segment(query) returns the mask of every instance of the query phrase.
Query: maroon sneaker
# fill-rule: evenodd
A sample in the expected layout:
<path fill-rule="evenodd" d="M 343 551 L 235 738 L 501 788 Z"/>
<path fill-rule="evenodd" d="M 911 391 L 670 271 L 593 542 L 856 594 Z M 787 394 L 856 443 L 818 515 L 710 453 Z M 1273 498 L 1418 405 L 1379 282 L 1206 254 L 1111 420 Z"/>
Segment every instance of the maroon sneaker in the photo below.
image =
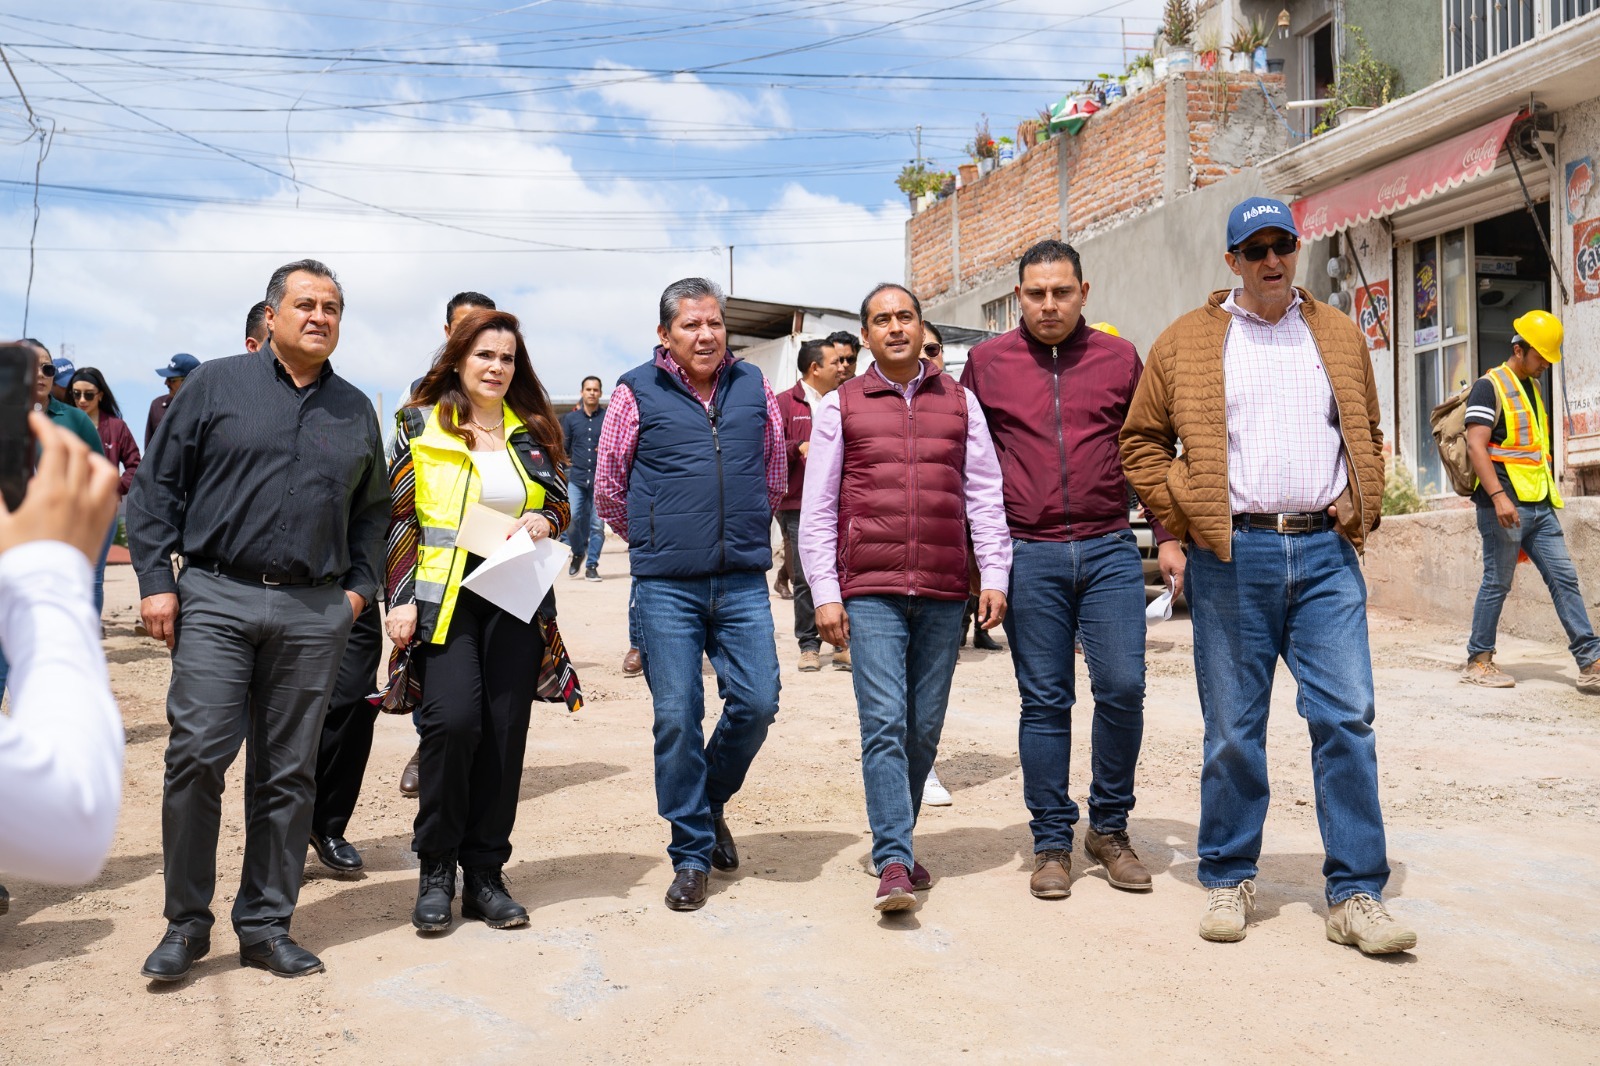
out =
<path fill-rule="evenodd" d="M 916 891 L 926 891 L 930 889 L 932 884 L 932 876 L 920 863 L 914 862 L 910 876 L 913 887 Z"/>
<path fill-rule="evenodd" d="M 909 873 L 904 864 L 897 862 L 888 865 L 881 874 L 876 896 L 875 909 L 880 912 L 896 911 L 910 909 L 916 905 L 915 890 Z"/>

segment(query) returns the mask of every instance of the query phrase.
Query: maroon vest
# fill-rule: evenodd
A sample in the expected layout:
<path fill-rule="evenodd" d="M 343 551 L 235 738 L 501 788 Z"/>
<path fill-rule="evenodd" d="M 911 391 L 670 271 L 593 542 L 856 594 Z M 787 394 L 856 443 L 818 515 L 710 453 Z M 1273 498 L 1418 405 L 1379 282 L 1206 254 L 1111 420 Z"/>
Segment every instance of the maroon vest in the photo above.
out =
<path fill-rule="evenodd" d="M 873 371 L 846 382 L 839 390 L 843 460 L 839 505 L 838 556 L 842 599 L 863 595 L 917 595 L 933 599 L 958 600 L 967 598 L 967 531 L 963 482 L 966 452 L 967 410 L 964 391 L 954 380 L 929 363 L 909 405 Z"/>

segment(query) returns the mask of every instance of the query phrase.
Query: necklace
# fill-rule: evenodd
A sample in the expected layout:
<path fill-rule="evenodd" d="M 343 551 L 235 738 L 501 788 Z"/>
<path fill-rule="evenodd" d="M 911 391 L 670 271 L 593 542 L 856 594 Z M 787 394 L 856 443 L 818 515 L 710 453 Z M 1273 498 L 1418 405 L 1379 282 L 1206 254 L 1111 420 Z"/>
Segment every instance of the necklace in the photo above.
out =
<path fill-rule="evenodd" d="M 487 433 L 493 433 L 498 431 L 504 426 L 505 418 L 503 413 L 501 420 L 492 426 L 485 426 L 473 419 L 469 420 L 469 424 L 482 430 Z"/>

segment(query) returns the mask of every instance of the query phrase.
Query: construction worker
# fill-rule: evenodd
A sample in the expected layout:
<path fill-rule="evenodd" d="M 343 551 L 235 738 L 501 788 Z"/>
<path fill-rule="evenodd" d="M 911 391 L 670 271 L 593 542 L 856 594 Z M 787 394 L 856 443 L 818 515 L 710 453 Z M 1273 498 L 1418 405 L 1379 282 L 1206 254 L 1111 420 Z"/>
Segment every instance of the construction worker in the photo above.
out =
<path fill-rule="evenodd" d="M 1476 381 L 1468 397 L 1465 419 L 1469 457 L 1479 482 L 1472 496 L 1483 541 L 1484 576 L 1475 604 L 1463 682 L 1498 688 L 1514 687 L 1515 679 L 1493 663 L 1496 633 L 1504 600 L 1510 591 L 1520 551 L 1528 556 L 1546 582 L 1579 669 L 1578 690 L 1600 694 L 1600 639 L 1595 635 L 1556 513 L 1564 505 L 1551 467 L 1551 440 L 1546 413 L 1537 383 L 1548 368 L 1562 359 L 1563 324 L 1547 311 L 1533 309 L 1513 321 L 1512 357 Z"/>

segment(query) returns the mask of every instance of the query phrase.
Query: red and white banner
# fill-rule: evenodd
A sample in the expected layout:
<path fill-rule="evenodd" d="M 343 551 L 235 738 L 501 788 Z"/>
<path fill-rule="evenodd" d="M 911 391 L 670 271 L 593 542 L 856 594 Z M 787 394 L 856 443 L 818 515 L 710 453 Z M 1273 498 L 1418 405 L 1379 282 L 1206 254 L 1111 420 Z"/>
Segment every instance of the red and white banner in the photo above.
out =
<path fill-rule="evenodd" d="M 1312 240 L 1341 232 L 1350 226 L 1390 215 L 1492 172 L 1508 133 L 1519 114 L 1512 114 L 1349 180 L 1331 188 L 1296 201 L 1291 206 L 1302 240 Z"/>

